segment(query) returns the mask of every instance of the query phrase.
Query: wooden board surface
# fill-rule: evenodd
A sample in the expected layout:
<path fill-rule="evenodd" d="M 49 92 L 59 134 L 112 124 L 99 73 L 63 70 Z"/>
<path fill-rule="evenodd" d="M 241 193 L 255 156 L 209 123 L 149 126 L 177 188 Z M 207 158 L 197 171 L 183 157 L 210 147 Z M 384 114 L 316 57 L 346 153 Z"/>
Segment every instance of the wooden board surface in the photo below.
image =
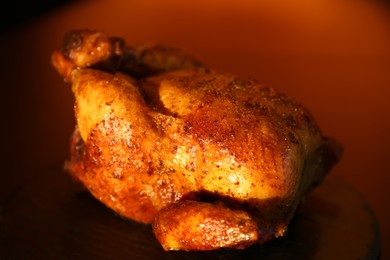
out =
<path fill-rule="evenodd" d="M 378 225 L 369 205 L 366 204 L 365 200 L 338 175 L 330 175 L 323 184 L 306 198 L 290 225 L 287 236 L 262 245 L 257 245 L 245 250 L 220 250 L 204 252 L 165 252 L 155 239 L 149 226 L 122 219 L 96 200 L 77 183 L 72 180 L 59 164 L 44 171 L 24 184 L 10 196 L 0 207 L 0 259 L 146 259 L 284 259 L 380 259 L 380 238 Z"/>

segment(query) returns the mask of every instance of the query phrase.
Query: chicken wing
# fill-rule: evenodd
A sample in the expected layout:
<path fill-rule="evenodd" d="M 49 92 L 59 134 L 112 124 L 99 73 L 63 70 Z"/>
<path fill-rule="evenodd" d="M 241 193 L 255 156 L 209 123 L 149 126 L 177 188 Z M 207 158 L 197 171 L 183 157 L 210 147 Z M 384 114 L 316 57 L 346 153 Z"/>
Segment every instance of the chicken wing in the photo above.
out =
<path fill-rule="evenodd" d="M 86 187 L 97 199 L 122 216 L 143 223 L 152 223 L 153 231 L 165 250 L 211 250 L 225 247 L 234 248 L 245 248 L 255 243 L 261 243 L 283 235 L 301 200 L 307 193 L 321 183 L 324 177 L 339 160 L 342 152 L 342 146 L 336 141 L 323 135 L 311 114 L 303 105 L 273 88 L 255 81 L 203 67 L 202 63 L 179 49 L 154 45 L 143 47 L 125 46 L 123 39 L 108 37 L 104 33 L 88 30 L 76 30 L 67 34 L 62 49 L 53 52 L 52 63 L 59 73 L 72 84 L 72 89 L 75 99 L 75 115 L 77 123 L 71 142 L 71 157 L 68 165 L 70 173 Z"/>

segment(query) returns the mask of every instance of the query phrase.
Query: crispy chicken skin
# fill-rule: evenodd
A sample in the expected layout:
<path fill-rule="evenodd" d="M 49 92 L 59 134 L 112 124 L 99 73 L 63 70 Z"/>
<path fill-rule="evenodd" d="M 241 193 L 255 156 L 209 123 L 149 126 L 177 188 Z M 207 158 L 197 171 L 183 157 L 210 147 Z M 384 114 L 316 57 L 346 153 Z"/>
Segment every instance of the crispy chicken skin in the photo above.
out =
<path fill-rule="evenodd" d="M 124 40 L 108 36 L 101 32 L 89 30 L 75 30 L 66 34 L 62 48 L 53 52 L 52 63 L 60 75 L 70 82 L 75 99 L 75 115 L 77 122 L 71 141 L 71 157 L 68 163 L 68 171 L 87 188 L 97 199 L 120 215 L 139 222 L 152 224 L 154 234 L 165 250 L 211 250 L 221 248 L 245 248 L 255 243 L 262 243 L 284 234 L 290 221 L 303 197 L 320 183 L 335 164 L 339 161 L 342 151 L 341 145 L 333 139 L 325 137 L 306 108 L 296 101 L 272 88 L 252 80 L 206 68 L 197 60 L 180 49 L 156 45 L 125 46 Z"/>

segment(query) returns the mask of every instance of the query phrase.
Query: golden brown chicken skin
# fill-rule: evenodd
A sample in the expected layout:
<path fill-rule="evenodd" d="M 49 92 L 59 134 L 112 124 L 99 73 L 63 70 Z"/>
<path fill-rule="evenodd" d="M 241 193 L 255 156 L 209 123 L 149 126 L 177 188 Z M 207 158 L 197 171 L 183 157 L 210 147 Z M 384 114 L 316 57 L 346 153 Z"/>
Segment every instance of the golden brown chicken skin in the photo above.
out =
<path fill-rule="evenodd" d="M 57 71 L 72 84 L 72 89 L 75 99 L 75 113 L 77 124 L 71 143 L 71 158 L 68 164 L 69 171 L 78 180 L 100 201 L 122 216 L 143 223 L 152 223 L 153 231 L 165 250 L 211 250 L 221 248 L 245 248 L 255 243 L 261 243 L 284 234 L 302 198 L 312 189 L 321 183 L 324 177 L 339 160 L 342 147 L 334 140 L 324 136 L 307 109 L 299 103 L 274 89 L 255 81 L 205 68 L 194 58 L 179 49 L 149 45 L 145 47 L 126 47 L 123 40 L 109 37 L 101 32 L 86 30 L 76 30 L 67 34 L 62 49 L 53 53 L 52 62 Z"/>

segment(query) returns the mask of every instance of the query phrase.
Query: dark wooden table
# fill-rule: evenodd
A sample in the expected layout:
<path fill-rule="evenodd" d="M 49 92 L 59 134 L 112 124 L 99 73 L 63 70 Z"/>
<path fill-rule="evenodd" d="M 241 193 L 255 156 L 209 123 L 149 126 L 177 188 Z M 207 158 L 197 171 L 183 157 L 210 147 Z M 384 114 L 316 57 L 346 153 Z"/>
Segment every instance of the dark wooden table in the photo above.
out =
<path fill-rule="evenodd" d="M 389 158 L 390 106 L 390 27 L 388 10 L 375 1 L 324 0 L 310 1 L 303 0 L 257 1 L 204 0 L 192 1 L 164 0 L 135 0 L 129 1 L 114 0 L 110 1 L 80 1 L 74 2 L 0 35 L 1 62 L 0 77 L 1 148 L 0 193 L 0 259 L 21 258 L 52 259 L 127 258 L 208 258 L 261 257 L 271 259 L 301 256 L 310 259 L 355 259 L 359 256 L 376 259 L 380 248 L 382 259 L 390 259 L 390 212 L 387 200 L 390 196 Z M 196 55 L 210 67 L 243 76 L 255 78 L 284 92 L 300 101 L 309 108 L 323 131 L 339 140 L 345 147 L 345 155 L 321 187 L 308 197 L 292 223 L 288 237 L 242 251 L 220 251 L 199 253 L 164 252 L 156 242 L 149 227 L 121 219 L 81 191 L 60 168 L 69 155 L 69 139 L 74 126 L 73 99 L 70 89 L 57 74 L 49 62 L 53 50 L 59 47 L 66 31 L 80 28 L 98 29 L 126 39 L 128 43 L 156 42 L 184 48 Z"/>
<path fill-rule="evenodd" d="M 358 192 L 337 175 L 329 176 L 325 183 L 308 197 L 304 201 L 290 225 L 287 236 L 262 245 L 257 245 L 245 250 L 220 250 L 205 252 L 165 252 L 154 237 L 149 226 L 121 218 L 112 211 L 96 200 L 63 170 L 60 164 L 44 170 L 37 178 L 31 179 L 9 196 L 1 208 L 0 232 L 0 255 L 6 259 L 112 259 L 282 259 L 380 259 L 380 236 L 379 227 L 371 208 Z"/>

